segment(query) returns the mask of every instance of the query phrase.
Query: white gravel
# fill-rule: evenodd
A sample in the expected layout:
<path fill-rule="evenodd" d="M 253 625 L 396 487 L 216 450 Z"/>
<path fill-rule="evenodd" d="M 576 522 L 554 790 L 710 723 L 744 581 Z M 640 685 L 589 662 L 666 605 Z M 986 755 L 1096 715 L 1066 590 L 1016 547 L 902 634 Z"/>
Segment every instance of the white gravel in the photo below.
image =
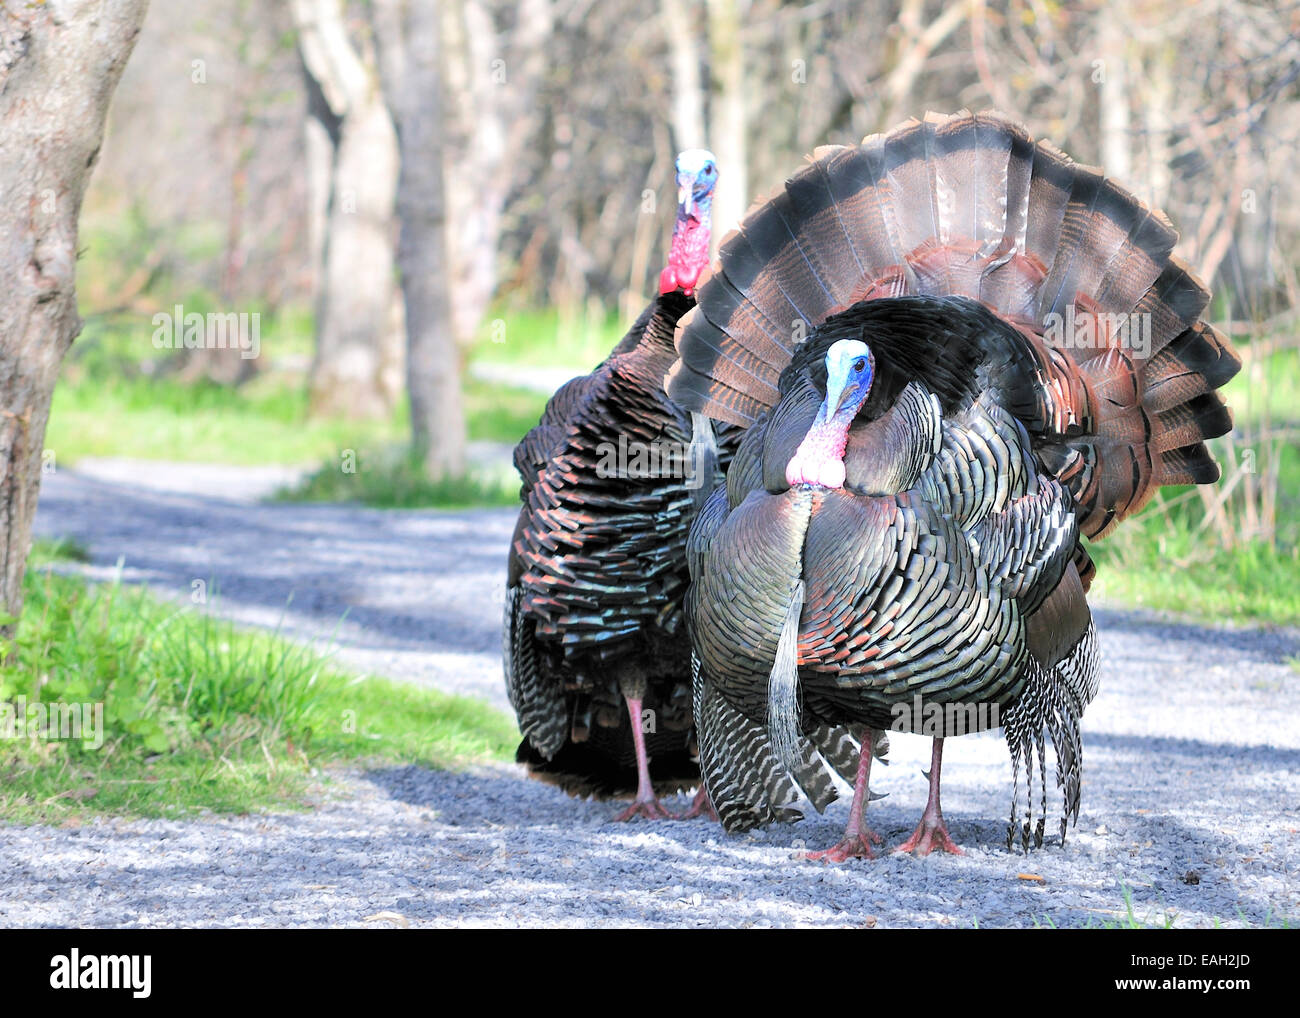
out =
<path fill-rule="evenodd" d="M 1097 613 L 1103 657 L 1102 692 L 1086 714 L 1083 814 L 1065 846 L 1014 855 L 1003 848 L 1010 783 L 1008 755 L 995 734 L 949 741 L 944 760 L 944 813 L 965 857 L 885 857 L 832 866 L 796 861 L 796 849 L 833 844 L 847 815 L 847 800 L 803 823 L 732 838 L 709 822 L 614 824 L 612 805 L 577 802 L 505 765 L 455 774 L 411 768 L 323 775 L 319 801 L 306 813 L 174 821 L 98 820 L 80 827 L 0 826 L 0 926 L 596 925 L 808 926 L 1075 926 L 1119 917 L 1128 887 L 1138 920 L 1187 926 L 1300 923 L 1300 677 L 1286 661 L 1300 652 L 1295 631 L 1211 629 L 1106 609 Z M 83 541 L 94 555 L 88 574 L 106 577 L 121 556 L 126 578 L 186 598 L 196 578 L 220 583 L 223 611 L 251 624 L 274 625 L 302 638 L 325 639 L 337 629 L 343 658 L 357 668 L 478 696 L 504 707 L 497 642 L 504 559 L 514 513 L 381 512 L 350 507 L 259 505 L 249 501 L 279 481 L 194 466 L 92 466 L 80 473 L 64 469 L 46 478 L 36 530 Z M 888 847 L 906 837 L 924 805 L 928 741 L 896 735 L 890 766 L 873 771 L 873 789 L 889 794 L 868 811 Z"/>

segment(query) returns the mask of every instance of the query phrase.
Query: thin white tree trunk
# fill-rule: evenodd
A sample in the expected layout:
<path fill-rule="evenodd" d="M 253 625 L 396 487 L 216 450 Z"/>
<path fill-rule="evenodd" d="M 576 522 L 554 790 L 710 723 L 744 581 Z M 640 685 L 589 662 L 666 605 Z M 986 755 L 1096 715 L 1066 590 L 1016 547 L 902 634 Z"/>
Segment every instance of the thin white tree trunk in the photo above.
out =
<path fill-rule="evenodd" d="M 43 465 L 43 446 L 50 405 L 61 362 L 82 324 L 77 312 L 75 282 L 79 214 L 85 190 L 102 141 L 110 99 L 140 31 L 149 0 L 47 0 L 42 4 L 0 4 L 0 449 L 0 534 L 3 544 L 0 578 L 0 611 L 7 620 L 18 617 L 22 604 L 22 583 Z M 13 632 L 6 620 L 0 632 Z"/>
<path fill-rule="evenodd" d="M 455 340 L 448 271 L 446 203 L 443 174 L 443 87 L 439 65 L 441 32 L 436 0 L 372 0 L 370 11 L 378 46 L 384 91 L 397 131 L 401 160 L 397 202 L 400 231 L 398 261 L 405 300 L 407 386 L 410 399 L 412 444 L 431 477 L 458 475 L 464 472 L 466 433 L 461 386 L 460 353 Z"/>
<path fill-rule="evenodd" d="M 705 103 L 700 71 L 700 63 L 698 17 L 692 17 L 691 4 L 686 0 L 663 0 L 663 26 L 668 44 L 672 77 L 672 120 L 674 143 L 678 150 L 705 147 L 706 141 L 704 110 Z"/>
<path fill-rule="evenodd" d="M 708 0 L 708 31 L 714 89 L 710 112 L 711 149 L 718 161 L 720 175 L 727 183 L 718 189 L 713 202 L 713 237 L 719 239 L 739 224 L 748 205 L 748 160 L 744 57 L 738 0 Z"/>
<path fill-rule="evenodd" d="M 1103 55 L 1099 85 L 1101 162 L 1108 176 L 1132 187 L 1131 174 L 1130 115 L 1127 76 L 1126 36 L 1123 19 L 1118 9 L 1113 8 L 1102 12 L 1099 38 L 1100 50 Z"/>
<path fill-rule="evenodd" d="M 507 155 L 527 144 L 536 131 L 535 96 L 547 69 L 547 42 L 552 31 L 552 0 L 518 0 L 513 31 L 506 35 L 497 31 L 488 0 L 454 0 L 442 3 L 443 59 L 447 77 L 444 116 L 445 130 L 457 140 L 443 149 L 455 153 L 455 160 L 444 168 L 448 202 L 450 272 L 456 297 L 452 319 L 458 343 L 464 348 L 470 346 L 497 285 L 497 261 L 504 209 L 514 180 L 515 166 Z"/>
<path fill-rule="evenodd" d="M 308 108 L 317 123 L 309 127 L 309 152 L 327 138 L 332 147 L 316 297 L 316 351 L 310 378 L 311 407 L 315 413 L 377 418 L 390 413 L 401 391 L 401 345 L 392 328 L 393 282 L 393 213 L 398 167 L 397 146 L 392 123 L 374 75 L 346 33 L 342 0 L 292 0 L 303 65 L 318 89 L 329 115 L 317 104 Z"/>
<path fill-rule="evenodd" d="M 1146 66 L 1149 85 L 1145 90 L 1143 106 L 1146 118 L 1147 154 L 1147 199 L 1153 208 L 1164 208 L 1167 204 L 1172 177 L 1169 168 L 1172 156 L 1170 146 L 1171 119 L 1170 114 L 1174 90 L 1173 77 L 1177 56 L 1176 51 L 1165 43 L 1154 48 L 1149 57 Z"/>

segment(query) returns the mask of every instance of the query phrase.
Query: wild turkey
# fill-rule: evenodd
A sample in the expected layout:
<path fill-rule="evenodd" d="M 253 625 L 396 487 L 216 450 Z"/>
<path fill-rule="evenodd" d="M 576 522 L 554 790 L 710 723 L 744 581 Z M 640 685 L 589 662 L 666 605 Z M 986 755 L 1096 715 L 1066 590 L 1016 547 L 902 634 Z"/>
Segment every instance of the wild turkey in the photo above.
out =
<path fill-rule="evenodd" d="M 767 728 L 770 745 L 788 767 L 803 762 L 795 748 L 799 736 L 829 723 L 934 735 L 929 801 L 916 831 L 900 848 L 926 855 L 934 846 L 959 853 L 943 822 L 939 793 L 943 737 L 1003 725 L 1015 776 L 1008 847 L 1017 831 L 1020 762 L 1027 764 L 1029 808 L 1019 837 L 1027 849 L 1033 820 L 1033 754 L 1037 751 L 1042 805 L 1032 840 L 1041 846 L 1046 808 L 1045 732 L 1052 739 L 1064 802 L 1060 833 L 1078 816 L 1081 767 L 1080 716 L 1097 691 L 1096 639 L 1085 595 L 1094 571 L 1080 538 L 1101 538 L 1166 484 L 1212 483 L 1220 474 L 1203 441 L 1231 430 L 1230 413 L 1216 392 L 1241 366 L 1229 343 L 1199 317 L 1208 302 L 1207 290 L 1171 252 L 1177 236 L 1167 219 L 1091 168 L 1079 166 L 999 113 L 962 113 L 910 122 L 854 147 L 825 147 L 731 236 L 680 329 L 666 391 L 684 408 L 746 429 L 723 487 L 712 492 L 689 537 L 692 579 L 686 610 L 697 657 L 695 698 L 703 777 L 726 827 L 741 830 L 764 807 L 764 787 L 735 778 L 745 745 L 716 734 L 708 719 L 731 711 Z M 815 857 L 837 860 L 872 853 L 864 816 L 871 757 L 863 753 L 855 778 L 855 801 L 843 842 Z"/>
<path fill-rule="evenodd" d="M 688 579 L 684 556 L 686 536 L 697 505 L 721 476 L 711 423 L 700 417 L 701 435 L 692 449 L 692 416 L 672 404 L 663 392 L 663 375 L 674 359 L 673 334 L 678 318 L 694 304 L 694 284 L 709 255 L 711 202 L 719 171 L 711 153 L 690 149 L 677 159 L 678 209 L 668 262 L 660 277 L 660 292 L 602 364 L 589 374 L 566 383 L 550 400 L 539 424 L 518 444 L 513 457 L 523 481 L 521 510 L 510 553 L 503 641 L 506 686 L 524 737 L 517 755 L 535 777 L 557 784 L 571 794 L 604 798 L 635 792 L 635 801 L 618 819 L 669 817 L 656 797 L 699 785 L 699 773 L 688 742 L 692 726 L 689 643 L 682 627 L 681 605 Z"/>

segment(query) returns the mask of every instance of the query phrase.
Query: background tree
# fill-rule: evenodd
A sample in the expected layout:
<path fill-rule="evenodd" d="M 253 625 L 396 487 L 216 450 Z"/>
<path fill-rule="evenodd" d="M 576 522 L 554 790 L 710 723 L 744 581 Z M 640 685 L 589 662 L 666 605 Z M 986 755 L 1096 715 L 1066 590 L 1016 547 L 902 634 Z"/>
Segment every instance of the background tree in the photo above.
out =
<path fill-rule="evenodd" d="M 466 431 L 460 383 L 461 363 L 454 335 L 448 253 L 443 165 L 443 89 L 440 70 L 441 29 L 435 0 L 372 0 L 371 11 L 385 96 L 397 130 L 401 165 L 397 193 L 399 228 L 398 263 L 405 302 L 406 366 L 413 451 L 432 478 L 464 472 Z"/>
<path fill-rule="evenodd" d="M 1300 262 L 1300 178 L 1289 171 L 1300 152 L 1300 6 L 1212 0 L 1188 8 L 1165 0 L 1088 0 L 1067 6 L 1034 0 L 819 0 L 662 0 L 648 7 L 621 0 L 441 0 L 439 10 L 443 214 L 456 378 L 512 356 L 517 336 L 529 354 L 550 330 L 596 347 L 615 318 L 626 324 L 653 291 L 667 231 L 673 156 L 682 147 L 707 144 L 722 162 L 715 235 L 822 143 L 849 143 L 930 109 L 1002 107 L 1085 162 L 1096 164 L 1169 213 L 1181 233 L 1179 252 L 1212 284 L 1225 314 L 1284 323 L 1297 290 L 1293 267 Z M 130 330 L 142 317 L 180 302 L 199 310 L 263 310 L 266 354 L 254 393 L 289 392 L 296 407 L 306 376 L 318 414 L 378 414 L 349 432 L 340 449 L 395 431 L 403 382 L 402 295 L 395 286 L 398 230 L 392 210 L 398 175 L 395 118 L 379 88 L 370 0 L 297 0 L 284 6 L 243 0 L 199 0 L 155 8 L 120 89 L 119 110 L 85 219 L 86 312 Z M 233 359 L 234 374 L 210 366 L 207 350 L 158 357 L 160 368 L 230 383 L 244 380 L 251 362 Z M 365 106 L 368 129 L 345 126 Z"/>
<path fill-rule="evenodd" d="M 504 215 L 511 193 L 527 184 L 526 165 L 518 157 L 528 147 L 540 126 L 537 94 L 551 66 L 552 0 L 520 0 L 506 4 L 492 0 L 445 0 L 439 4 L 443 33 L 442 62 L 446 76 L 439 152 L 444 163 L 453 294 L 452 315 L 456 338 L 463 350 L 472 345 L 481 322 L 497 290 Z"/>
<path fill-rule="evenodd" d="M 310 237 L 316 284 L 316 348 L 310 376 L 311 407 L 315 413 L 377 418 L 390 413 L 400 392 L 401 365 L 400 334 L 395 316 L 393 214 L 398 168 L 397 141 L 366 46 L 351 38 L 342 0 L 292 0 L 307 95 L 306 143 L 310 191 Z"/>

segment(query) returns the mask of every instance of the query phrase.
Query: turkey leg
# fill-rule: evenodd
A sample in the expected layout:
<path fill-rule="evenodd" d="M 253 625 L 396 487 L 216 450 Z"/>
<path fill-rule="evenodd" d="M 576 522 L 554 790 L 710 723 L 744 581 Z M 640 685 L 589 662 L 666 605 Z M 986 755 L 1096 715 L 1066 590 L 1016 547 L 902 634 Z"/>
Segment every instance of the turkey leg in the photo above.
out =
<path fill-rule="evenodd" d="M 697 817 L 702 817 L 714 821 L 718 821 L 719 817 L 712 804 L 705 786 L 701 784 L 689 809 L 680 819 L 689 819 Z"/>
<path fill-rule="evenodd" d="M 960 855 L 965 854 L 953 841 L 947 829 L 940 806 L 940 781 L 943 738 L 934 738 L 933 743 L 931 768 L 929 778 L 929 794 L 926 809 L 912 836 L 894 851 L 912 853 L 925 857 L 933 850 L 937 848 L 949 853 Z"/>
<path fill-rule="evenodd" d="M 667 811 L 660 803 L 655 794 L 650 776 L 644 734 L 642 730 L 642 699 L 638 697 L 625 697 L 632 729 L 632 734 L 636 755 L 638 778 L 638 788 L 634 802 L 614 819 L 619 822 L 625 822 L 639 816 L 649 819 L 678 819 L 675 815 Z"/>
<path fill-rule="evenodd" d="M 876 732 L 868 728 L 861 743 L 859 762 L 849 819 L 843 839 L 833 847 L 825 850 L 804 853 L 802 858 L 827 862 L 843 862 L 852 857 L 874 858 L 871 845 L 881 843 L 882 839 L 866 826 L 865 811 L 869 798 L 869 775 Z"/>

